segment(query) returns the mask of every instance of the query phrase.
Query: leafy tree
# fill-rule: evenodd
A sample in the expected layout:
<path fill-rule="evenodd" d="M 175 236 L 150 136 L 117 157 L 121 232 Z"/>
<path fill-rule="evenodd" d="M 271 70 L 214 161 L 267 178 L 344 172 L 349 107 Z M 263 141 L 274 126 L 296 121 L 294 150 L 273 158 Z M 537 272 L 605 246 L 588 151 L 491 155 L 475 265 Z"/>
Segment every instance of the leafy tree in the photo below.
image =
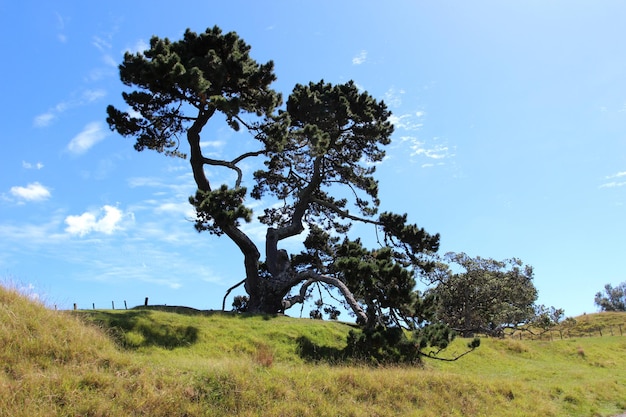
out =
<path fill-rule="evenodd" d="M 336 288 L 344 302 L 364 328 L 379 329 L 401 326 L 419 333 L 434 322 L 433 307 L 415 289 L 415 276 L 431 269 L 434 264 L 429 257 L 438 250 L 439 237 L 407 222 L 407 216 L 387 212 L 379 214 L 378 183 L 373 176 L 377 163 L 383 159 L 393 131 L 386 105 L 358 89 L 353 82 L 336 85 L 323 82 L 296 85 L 283 108 L 281 96 L 269 87 L 275 79 L 272 61 L 260 65 L 249 56 L 250 47 L 233 32 L 224 34 L 217 26 L 199 34 L 187 30 L 181 40 L 173 42 L 166 38 L 152 37 L 148 50 L 134 54 L 127 53 L 119 68 L 122 82 L 133 90 L 121 94 L 130 110 L 122 111 L 110 105 L 107 109 L 109 127 L 123 136 L 134 138 L 136 151 L 151 150 L 170 156 L 188 158 L 198 191 L 189 199 L 196 211 L 195 227 L 199 231 L 230 238 L 242 253 L 245 272 L 246 310 L 253 313 L 278 313 L 305 301 L 314 285 Z M 203 131 L 211 119 L 220 113 L 234 130 L 247 129 L 257 146 L 242 151 L 235 157 L 220 159 L 206 156 L 200 142 Z M 250 197 L 256 199 L 274 198 L 277 202 L 257 217 L 266 227 L 265 260 L 261 260 L 260 250 L 240 226 L 252 220 L 253 211 L 245 201 Z M 376 229 L 381 246 L 374 250 L 365 249 L 360 239 L 350 240 L 347 235 L 354 222 L 367 224 Z M 308 231 L 302 254 L 289 255 L 280 245 L 283 240 Z M 214 185 L 205 170 L 206 166 L 233 171 L 235 178 L 231 184 Z M 250 190 L 243 186 L 244 170 L 242 165 L 253 159 L 261 161 L 265 167 L 253 173 L 254 187 Z M 435 332 L 432 327 L 428 340 L 439 347 L 453 337 L 443 330 Z"/>
<path fill-rule="evenodd" d="M 626 281 L 614 287 L 610 284 L 606 284 L 604 288 L 604 295 L 602 292 L 598 292 L 595 296 L 595 304 L 603 311 L 626 311 Z"/>
<path fill-rule="evenodd" d="M 532 320 L 531 324 L 540 328 L 544 332 L 548 331 L 560 324 L 564 317 L 564 309 L 558 309 L 553 306 L 549 307 L 549 308 L 544 305 L 539 305 L 535 307 L 535 316 Z"/>
<path fill-rule="evenodd" d="M 439 299 L 438 317 L 461 334 L 466 336 L 476 333 L 480 333 L 499 337 L 505 328 L 517 326 L 534 319 L 534 303 L 537 298 L 537 291 L 532 282 L 534 269 L 515 258 L 502 261 L 479 257 L 473 258 L 464 253 L 448 253 L 443 257 L 446 261 L 459 265 L 464 271 L 455 274 L 448 264 L 441 263 L 430 276 L 437 286 L 430 292 Z"/>

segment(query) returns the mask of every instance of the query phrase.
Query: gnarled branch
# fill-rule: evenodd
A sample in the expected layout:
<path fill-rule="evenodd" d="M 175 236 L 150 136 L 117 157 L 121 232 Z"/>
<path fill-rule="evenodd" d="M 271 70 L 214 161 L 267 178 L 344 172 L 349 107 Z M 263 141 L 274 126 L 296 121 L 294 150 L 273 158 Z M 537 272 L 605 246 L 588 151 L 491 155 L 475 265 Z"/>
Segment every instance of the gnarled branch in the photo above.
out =
<path fill-rule="evenodd" d="M 291 307 L 295 304 L 304 302 L 307 290 L 314 282 L 322 282 L 334 286 L 340 291 L 351 308 L 360 321 L 367 323 L 367 315 L 363 310 L 352 293 L 345 284 L 337 278 L 330 276 L 316 273 L 316 272 L 309 270 L 299 274 L 301 278 L 306 279 L 306 280 L 300 289 L 299 294 L 288 298 L 284 299 L 282 303 L 285 310 Z"/>

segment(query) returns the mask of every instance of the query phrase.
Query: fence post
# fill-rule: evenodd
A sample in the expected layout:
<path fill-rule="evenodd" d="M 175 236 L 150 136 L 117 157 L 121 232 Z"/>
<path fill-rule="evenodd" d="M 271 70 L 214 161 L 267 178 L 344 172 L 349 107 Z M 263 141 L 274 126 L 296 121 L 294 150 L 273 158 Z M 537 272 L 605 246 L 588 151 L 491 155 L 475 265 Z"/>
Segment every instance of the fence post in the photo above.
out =
<path fill-rule="evenodd" d="M 114 301 L 112 301 L 112 309 L 115 310 Z"/>
<path fill-rule="evenodd" d="M 94 311 L 95 309 L 95 303 L 92 303 L 92 307 Z"/>
<path fill-rule="evenodd" d="M 144 306 L 148 306 L 148 297 L 145 297 L 145 301 Z"/>
<path fill-rule="evenodd" d="M 622 327 L 622 325 L 620 324 L 619 323 L 618 328 L 619 326 L 620 336 L 623 336 Z"/>
<path fill-rule="evenodd" d="M 77 308 L 77 303 L 74 303 L 73 306 L 73 308 L 76 312 Z"/>
<path fill-rule="evenodd" d="M 127 310 L 127 303 L 125 299 L 124 301 L 124 305 L 126 310 Z"/>

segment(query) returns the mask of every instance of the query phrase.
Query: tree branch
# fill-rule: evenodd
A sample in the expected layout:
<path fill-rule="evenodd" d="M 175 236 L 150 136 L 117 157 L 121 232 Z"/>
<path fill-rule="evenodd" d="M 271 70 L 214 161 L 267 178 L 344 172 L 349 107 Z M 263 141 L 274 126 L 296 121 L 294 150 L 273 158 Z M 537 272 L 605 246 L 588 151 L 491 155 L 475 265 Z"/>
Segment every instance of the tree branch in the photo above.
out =
<path fill-rule="evenodd" d="M 232 290 L 245 283 L 246 279 L 244 278 L 243 280 L 231 287 L 227 290 L 223 299 L 222 310 L 223 311 L 225 311 L 225 307 L 226 299 Z"/>
<path fill-rule="evenodd" d="M 242 171 L 236 164 L 246 158 L 251 157 L 257 156 L 262 154 L 266 151 L 257 151 L 253 152 L 248 152 L 243 154 L 231 161 L 219 160 L 208 158 L 203 156 L 202 159 L 203 164 L 215 166 L 223 166 L 231 169 L 237 172 L 237 179 L 235 185 L 236 188 L 240 187 L 242 181 L 243 175 Z"/>
<path fill-rule="evenodd" d="M 320 205 L 329 209 L 333 211 L 343 218 L 345 218 L 356 221 L 377 225 L 381 225 L 380 221 L 364 218 L 352 215 L 347 211 L 341 209 L 335 205 L 321 199 L 313 198 L 310 202 Z"/>
<path fill-rule="evenodd" d="M 366 314 L 361 307 L 348 287 L 339 279 L 331 276 L 319 274 L 311 270 L 300 273 L 300 278 L 307 278 L 307 279 L 300 289 L 299 294 L 285 299 L 282 302 L 284 310 L 288 309 L 297 303 L 303 303 L 309 286 L 316 282 L 322 282 L 336 287 L 342 294 L 356 316 L 364 323 L 366 323 L 368 319 Z"/>
<path fill-rule="evenodd" d="M 459 355 L 455 357 L 451 358 L 443 358 L 435 356 L 438 352 L 433 355 L 432 353 L 428 353 L 428 354 L 421 352 L 419 352 L 420 355 L 427 358 L 446 362 L 453 362 L 472 352 L 476 349 L 475 347 L 471 347 L 470 349 Z"/>

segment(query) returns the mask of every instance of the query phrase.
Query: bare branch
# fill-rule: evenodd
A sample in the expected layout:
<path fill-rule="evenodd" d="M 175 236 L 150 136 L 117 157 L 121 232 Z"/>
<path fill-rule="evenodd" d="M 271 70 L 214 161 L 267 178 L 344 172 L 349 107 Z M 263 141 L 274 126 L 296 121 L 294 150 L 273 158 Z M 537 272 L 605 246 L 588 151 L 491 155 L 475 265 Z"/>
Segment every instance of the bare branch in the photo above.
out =
<path fill-rule="evenodd" d="M 427 354 L 425 353 L 420 352 L 420 355 L 427 358 L 446 362 L 452 362 L 456 361 L 466 355 L 470 353 L 476 349 L 475 347 L 472 347 L 463 353 L 455 357 L 451 358 L 444 358 L 436 356 L 439 352 L 434 353 L 432 352 Z"/>
<path fill-rule="evenodd" d="M 319 274 L 311 270 L 300 273 L 300 277 L 305 278 L 309 277 L 300 289 L 299 294 L 288 298 L 284 299 L 282 303 L 285 310 L 297 303 L 303 303 L 309 286 L 316 282 L 320 282 L 331 285 L 337 288 L 342 294 L 354 313 L 364 323 L 368 322 L 367 316 L 357 301 L 352 293 L 344 283 L 337 278 L 331 276 Z"/>
<path fill-rule="evenodd" d="M 244 278 L 243 280 L 231 287 L 227 290 L 223 299 L 222 310 L 223 311 L 225 311 L 225 307 L 226 299 L 232 290 L 245 283 L 246 279 Z"/>
<path fill-rule="evenodd" d="M 233 170 L 237 173 L 237 178 L 235 186 L 237 188 L 241 186 L 243 175 L 242 171 L 236 164 L 246 158 L 261 155 L 266 151 L 256 151 L 254 152 L 248 152 L 243 154 L 231 161 L 219 160 L 209 158 L 202 156 L 202 162 L 207 165 L 220 166 L 229 168 Z"/>

